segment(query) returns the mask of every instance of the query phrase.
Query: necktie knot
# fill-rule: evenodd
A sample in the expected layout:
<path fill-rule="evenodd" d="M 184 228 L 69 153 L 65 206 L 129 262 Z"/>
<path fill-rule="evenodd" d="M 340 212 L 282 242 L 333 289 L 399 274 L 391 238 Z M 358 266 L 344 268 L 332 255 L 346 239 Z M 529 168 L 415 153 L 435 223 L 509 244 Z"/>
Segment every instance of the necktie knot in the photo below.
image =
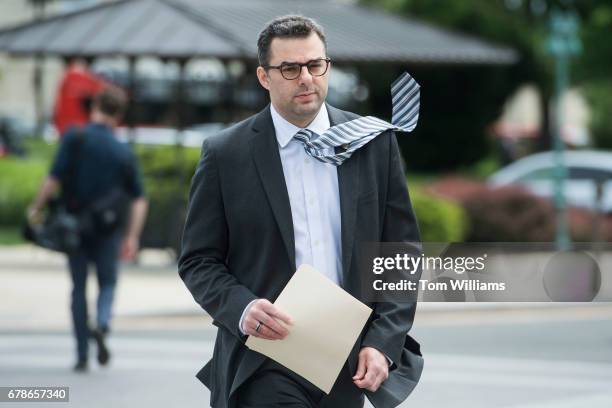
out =
<path fill-rule="evenodd" d="M 315 137 L 316 133 L 312 131 L 309 129 L 300 129 L 293 137 L 297 140 L 303 143 L 310 143 Z"/>

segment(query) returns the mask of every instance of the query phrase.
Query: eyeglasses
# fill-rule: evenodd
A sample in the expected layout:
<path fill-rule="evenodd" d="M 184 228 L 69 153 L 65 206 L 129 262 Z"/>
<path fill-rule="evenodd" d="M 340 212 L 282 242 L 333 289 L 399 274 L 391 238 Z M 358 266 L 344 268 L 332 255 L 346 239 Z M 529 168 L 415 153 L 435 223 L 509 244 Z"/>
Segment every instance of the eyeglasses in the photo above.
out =
<path fill-rule="evenodd" d="M 307 67 L 308 72 L 313 76 L 323 76 L 327 72 L 331 59 L 327 58 L 313 59 L 305 63 L 289 63 L 283 62 L 282 64 L 274 66 L 270 65 L 263 66 L 266 69 L 279 69 L 282 76 L 287 80 L 292 80 L 299 77 L 304 66 Z"/>

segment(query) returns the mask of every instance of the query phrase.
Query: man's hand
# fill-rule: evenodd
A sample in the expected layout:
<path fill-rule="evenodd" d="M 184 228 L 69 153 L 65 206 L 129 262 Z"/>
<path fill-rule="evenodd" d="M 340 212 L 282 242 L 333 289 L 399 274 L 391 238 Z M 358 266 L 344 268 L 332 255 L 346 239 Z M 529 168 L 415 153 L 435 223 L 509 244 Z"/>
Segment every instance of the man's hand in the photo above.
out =
<path fill-rule="evenodd" d="M 121 250 L 121 259 L 126 261 L 130 261 L 134 260 L 139 249 L 139 241 L 138 237 L 127 235 L 123 240 Z"/>
<path fill-rule="evenodd" d="M 243 321 L 242 328 L 245 334 L 269 340 L 278 340 L 283 339 L 290 333 L 287 329 L 280 321 L 288 325 L 292 324 L 291 318 L 272 303 L 266 299 L 259 299 L 251 305 L 246 314 Z M 261 322 L 259 331 L 255 331 L 256 327 Z"/>
<path fill-rule="evenodd" d="M 380 386 L 389 376 L 388 365 L 388 361 L 384 354 L 372 347 L 363 347 L 359 354 L 358 365 L 356 373 L 353 379 L 354 384 L 360 388 L 364 388 L 370 391 L 375 392 Z"/>
<path fill-rule="evenodd" d="M 28 207 L 28 208 L 26 212 L 26 217 L 30 225 L 36 225 L 42 223 L 43 219 L 43 215 L 40 209 L 33 204 Z"/>
<path fill-rule="evenodd" d="M 42 210 L 50 199 L 59 189 L 60 184 L 59 180 L 52 176 L 48 176 L 43 183 L 34 200 L 30 205 L 27 210 L 26 216 L 30 225 L 40 223 L 43 221 Z"/>

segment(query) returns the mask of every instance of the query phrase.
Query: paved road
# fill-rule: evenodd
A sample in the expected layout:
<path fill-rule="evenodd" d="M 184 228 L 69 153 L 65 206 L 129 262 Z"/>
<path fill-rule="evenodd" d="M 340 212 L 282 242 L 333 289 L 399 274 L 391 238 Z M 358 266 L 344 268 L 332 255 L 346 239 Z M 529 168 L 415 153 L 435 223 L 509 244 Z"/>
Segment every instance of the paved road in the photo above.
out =
<path fill-rule="evenodd" d="M 416 323 L 414 333 L 422 343 L 427 360 L 423 378 L 416 391 L 402 407 L 501 407 L 524 408 L 572 407 L 609 408 L 612 404 L 612 327 L 610 309 L 584 316 L 563 319 L 556 315 L 534 319 L 525 311 L 495 322 L 476 314 L 460 324 L 425 317 Z M 110 368 L 100 369 L 94 365 L 87 375 L 75 375 L 68 370 L 72 357 L 72 340 L 68 332 L 56 331 L 6 331 L 0 334 L 0 385 L 65 385 L 70 387 L 71 403 L 58 405 L 90 408 L 148 406 L 153 408 L 170 406 L 193 407 L 207 407 L 209 394 L 192 375 L 212 354 L 214 328 L 203 319 L 189 318 L 167 330 L 120 329 L 110 340 L 115 357 Z M 166 318 L 148 322 L 159 327 L 171 326 L 163 322 L 173 320 Z M 11 404 L 0 404 L 2 408 Z"/>
<path fill-rule="evenodd" d="M 69 329 L 68 297 L 70 285 L 63 258 L 48 252 L 28 247 L 19 249 L 0 248 L 0 386 L 70 386 L 71 403 L 38 406 L 65 406 L 82 408 L 163 407 L 208 407 L 209 392 L 194 378 L 195 372 L 207 361 L 212 352 L 215 328 L 195 304 L 177 276 L 175 267 L 163 253 L 150 253 L 139 266 L 124 268 L 117 295 L 115 329 L 110 341 L 114 356 L 111 366 L 104 370 L 94 365 L 88 375 L 75 375 L 69 370 L 73 360 L 73 341 Z M 425 371 L 418 387 L 402 407 L 486 408 L 497 407 L 520 408 L 612 408 L 612 304 L 553 305 L 515 304 L 488 305 L 484 304 L 426 304 L 420 303 L 412 334 L 421 342 L 426 361 Z M 11 404 L 17 408 L 36 404 Z M 95 281 L 91 281 L 89 289 L 95 289 Z M 12 406 L 0 402 L 0 408 Z"/>

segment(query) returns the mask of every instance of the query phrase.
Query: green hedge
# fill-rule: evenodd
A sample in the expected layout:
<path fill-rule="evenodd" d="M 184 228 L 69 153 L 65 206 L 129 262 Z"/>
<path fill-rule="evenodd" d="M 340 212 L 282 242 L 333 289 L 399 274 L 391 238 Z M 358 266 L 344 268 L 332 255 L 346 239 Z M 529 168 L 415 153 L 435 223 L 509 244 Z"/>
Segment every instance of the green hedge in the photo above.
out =
<path fill-rule="evenodd" d="M 188 148 L 178 152 L 174 146 L 167 147 L 137 146 L 136 151 L 144 178 L 145 189 L 150 202 L 150 209 L 143 236 L 143 242 L 146 246 L 161 247 L 159 246 L 177 247 L 184 220 L 184 214 L 190 183 L 200 155 L 200 149 Z M 0 159 L 0 226 L 17 227 L 21 225 L 26 208 L 33 199 L 47 172 L 54 149 L 48 149 L 46 154 L 42 155 L 40 150 L 29 159 L 21 160 L 10 158 Z M 436 242 L 459 242 L 464 240 L 468 226 L 467 218 L 461 207 L 450 202 L 429 196 L 418 189 L 411 188 L 411 197 L 420 228 L 423 241 Z M 177 167 L 176 162 L 182 163 L 183 169 Z"/>
<path fill-rule="evenodd" d="M 584 91 L 587 99 L 590 105 L 591 113 L 590 123 L 589 124 L 594 147 L 602 149 L 612 149 L 612 123 L 610 120 L 610 113 L 612 110 L 612 81 L 607 80 L 603 81 L 594 81 L 587 83 L 584 87 Z"/>
<path fill-rule="evenodd" d="M 149 210 L 142 237 L 142 245 L 148 247 L 170 247 L 178 251 L 184 222 L 190 183 L 200 156 L 200 148 L 186 148 L 179 150 L 173 146 L 137 146 L 136 151 L 144 178 L 145 190 L 150 203 Z"/>
<path fill-rule="evenodd" d="M 434 197 L 422 192 L 416 188 L 410 190 L 412 204 L 416 215 L 420 230 L 422 242 L 463 242 L 469 229 L 469 224 L 467 215 L 461 206 L 452 202 Z"/>
<path fill-rule="evenodd" d="M 44 160 L 22 160 L 11 158 L 4 158 L 0 160 L 0 226 L 19 226 L 23 221 L 27 207 L 34 198 L 48 170 L 49 163 Z"/>
<path fill-rule="evenodd" d="M 185 148 L 179 149 L 173 146 L 147 146 L 139 145 L 135 149 L 142 171 L 145 177 L 149 177 L 158 180 L 161 178 L 176 181 L 183 185 L 189 183 L 194 172 L 200 155 L 200 148 Z M 180 180 L 181 170 L 185 179 Z M 177 166 L 179 162 L 183 167 Z"/>
<path fill-rule="evenodd" d="M 191 179 L 200 156 L 200 148 L 186 148 L 179 150 L 173 146 L 137 146 L 135 150 L 141 169 L 146 192 L 151 204 L 143 240 L 154 246 L 176 246 L 178 231 L 182 230 L 182 209 L 185 205 Z M 48 144 L 38 140 L 30 140 L 27 145 L 29 153 L 28 159 L 0 158 L 0 227 L 18 228 L 23 224 L 25 211 L 39 189 L 48 170 L 57 146 Z M 176 165 L 181 162 L 182 168 Z"/>

